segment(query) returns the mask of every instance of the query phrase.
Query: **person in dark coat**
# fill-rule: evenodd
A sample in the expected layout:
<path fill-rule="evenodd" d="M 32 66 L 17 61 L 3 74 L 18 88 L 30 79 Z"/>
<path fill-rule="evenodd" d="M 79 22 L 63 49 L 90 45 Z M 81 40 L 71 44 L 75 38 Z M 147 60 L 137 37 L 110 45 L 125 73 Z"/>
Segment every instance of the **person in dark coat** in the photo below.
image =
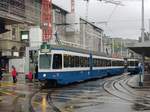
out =
<path fill-rule="evenodd" d="M 38 77 L 38 65 L 36 63 L 35 70 L 35 79 L 39 78 Z"/>
<path fill-rule="evenodd" d="M 2 77 L 3 71 L 2 73 L 2 68 L 0 68 L 0 80 L 2 80 L 2 79 L 3 75 Z"/>

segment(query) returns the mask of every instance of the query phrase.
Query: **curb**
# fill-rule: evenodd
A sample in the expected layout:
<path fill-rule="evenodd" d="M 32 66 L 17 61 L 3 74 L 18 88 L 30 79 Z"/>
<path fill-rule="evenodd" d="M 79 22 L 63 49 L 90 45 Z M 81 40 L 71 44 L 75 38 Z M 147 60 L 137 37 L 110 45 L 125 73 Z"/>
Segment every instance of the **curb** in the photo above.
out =
<path fill-rule="evenodd" d="M 132 88 L 135 89 L 140 89 L 141 88 L 137 83 L 136 85 L 132 83 L 134 82 L 130 81 L 134 79 L 131 79 L 136 76 L 132 76 L 127 82 L 127 85 Z"/>
<path fill-rule="evenodd" d="M 130 78 L 129 81 L 127 83 L 128 86 L 134 89 L 150 89 L 150 86 L 139 86 L 139 85 L 138 81 L 136 85 L 135 86 L 132 82 Z M 131 78 L 132 78 L 132 77 L 131 76 Z"/>

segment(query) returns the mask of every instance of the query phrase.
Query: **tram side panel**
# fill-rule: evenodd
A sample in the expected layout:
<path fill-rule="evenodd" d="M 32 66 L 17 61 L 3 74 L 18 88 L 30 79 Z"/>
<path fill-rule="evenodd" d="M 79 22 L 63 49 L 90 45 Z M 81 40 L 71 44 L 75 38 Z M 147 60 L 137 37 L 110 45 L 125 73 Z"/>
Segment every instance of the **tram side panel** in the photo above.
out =
<path fill-rule="evenodd" d="M 130 72 L 130 75 L 138 74 L 140 70 L 139 71 L 138 63 L 139 63 L 138 59 L 128 59 L 128 64 L 127 71 Z"/>
<path fill-rule="evenodd" d="M 43 54 L 40 54 L 39 59 L 39 68 L 38 79 L 41 81 L 55 81 L 59 84 L 67 84 L 75 82 L 78 82 L 94 78 L 99 78 L 110 75 L 115 75 L 123 73 L 124 69 L 122 67 L 118 67 L 118 65 L 115 66 L 115 67 L 110 64 L 111 59 L 107 59 L 105 58 L 103 59 L 98 56 L 93 57 L 92 54 L 83 54 L 85 55 L 78 53 L 65 52 L 59 51 L 59 52 Z M 106 63 L 109 62 L 109 64 Z"/>

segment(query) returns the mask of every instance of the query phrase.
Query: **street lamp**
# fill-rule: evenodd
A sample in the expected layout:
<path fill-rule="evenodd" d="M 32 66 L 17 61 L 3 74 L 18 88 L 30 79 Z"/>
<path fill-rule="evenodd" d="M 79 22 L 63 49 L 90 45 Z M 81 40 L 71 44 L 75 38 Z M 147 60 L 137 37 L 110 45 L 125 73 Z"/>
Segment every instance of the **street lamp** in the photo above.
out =
<path fill-rule="evenodd" d="M 144 30 L 145 32 L 144 23 L 144 0 L 142 0 L 142 12 L 141 10 L 142 14 L 141 13 L 142 17 L 141 20 L 142 20 L 141 24 L 142 22 L 141 27 L 141 34 L 142 42 L 144 42 Z"/>
<path fill-rule="evenodd" d="M 141 27 L 141 38 L 143 43 L 144 41 L 144 30 L 145 32 L 144 23 L 144 0 L 142 0 L 142 7 L 141 14 L 142 12 L 141 17 L 142 15 L 141 19 L 142 17 L 142 21 L 141 24 L 142 22 Z M 140 74 L 138 75 L 140 75 L 139 78 L 140 78 L 139 81 L 139 86 L 143 86 L 143 82 L 144 72 L 144 51 L 142 54 L 142 70 Z"/>

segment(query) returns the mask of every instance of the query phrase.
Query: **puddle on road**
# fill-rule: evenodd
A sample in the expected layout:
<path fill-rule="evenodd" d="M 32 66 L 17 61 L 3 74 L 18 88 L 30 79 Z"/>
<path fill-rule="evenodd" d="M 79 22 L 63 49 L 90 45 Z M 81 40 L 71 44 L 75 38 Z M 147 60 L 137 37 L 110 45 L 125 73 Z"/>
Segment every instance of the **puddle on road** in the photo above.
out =
<path fill-rule="evenodd" d="M 137 104 L 136 102 L 132 107 L 135 111 L 139 111 L 150 110 L 150 101 L 146 100 L 141 98 L 141 99 L 136 100 Z M 149 105 L 149 106 L 148 107 L 148 105 Z"/>
<path fill-rule="evenodd" d="M 148 107 L 144 105 L 136 103 L 132 106 L 133 110 L 138 111 L 150 110 L 150 107 Z"/>

